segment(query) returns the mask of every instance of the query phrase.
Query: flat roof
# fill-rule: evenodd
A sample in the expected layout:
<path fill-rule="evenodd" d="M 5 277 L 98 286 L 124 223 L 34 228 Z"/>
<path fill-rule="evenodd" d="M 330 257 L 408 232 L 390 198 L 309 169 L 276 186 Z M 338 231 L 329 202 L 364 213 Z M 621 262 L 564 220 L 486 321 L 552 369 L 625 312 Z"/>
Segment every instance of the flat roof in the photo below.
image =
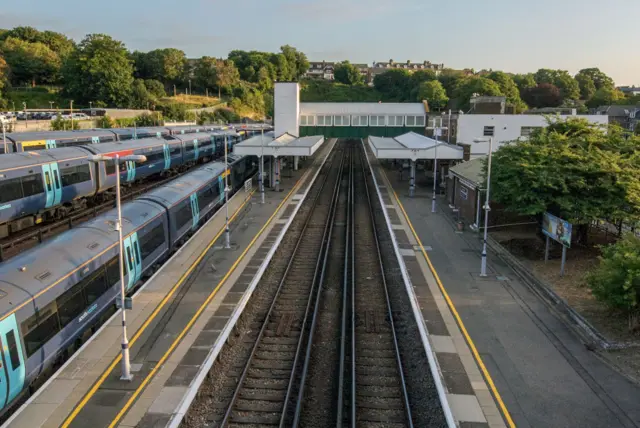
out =
<path fill-rule="evenodd" d="M 271 136 L 256 136 L 236 144 L 233 148 L 234 154 L 260 156 L 260 155 L 271 156 L 311 156 L 321 146 L 324 141 L 324 136 L 310 136 L 298 138 L 286 133 L 275 139 Z"/>
<path fill-rule="evenodd" d="M 373 102 L 369 103 L 327 102 L 302 102 L 300 105 L 300 115 L 307 115 L 328 114 L 335 115 L 426 115 L 425 109 L 423 103 L 377 103 Z"/>
<path fill-rule="evenodd" d="M 458 164 L 450 168 L 449 171 L 453 174 L 472 183 L 475 187 L 479 187 L 483 185 L 485 180 L 483 169 L 486 156 L 483 156 L 464 162 Z"/>
<path fill-rule="evenodd" d="M 459 146 L 448 144 L 444 141 L 440 141 L 412 132 L 410 132 L 394 138 L 379 137 L 373 136 L 368 137 L 368 143 L 375 156 L 379 159 L 410 159 L 412 160 L 425 159 L 463 159 L 463 148 Z"/>

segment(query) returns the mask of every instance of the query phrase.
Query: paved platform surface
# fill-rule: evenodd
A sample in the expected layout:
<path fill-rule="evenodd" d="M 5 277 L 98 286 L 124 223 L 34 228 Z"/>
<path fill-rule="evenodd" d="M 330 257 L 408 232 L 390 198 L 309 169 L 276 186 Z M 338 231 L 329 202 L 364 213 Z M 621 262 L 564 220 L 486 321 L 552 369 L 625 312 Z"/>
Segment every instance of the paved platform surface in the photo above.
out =
<path fill-rule="evenodd" d="M 515 424 L 520 427 L 640 427 L 640 387 L 617 372 L 586 348 L 573 331 L 518 279 L 514 272 L 495 255 L 490 252 L 488 258 L 489 278 L 479 278 L 481 244 L 478 235 L 470 231 L 456 232 L 453 222 L 445 210 L 451 210 L 443 199 L 438 198 L 437 213 L 431 214 L 431 194 L 427 183 L 418 180 L 415 198 L 408 198 L 408 180 L 400 181 L 399 172 L 387 170 L 386 175 L 389 179 L 442 283 L 459 314 Z"/>
<path fill-rule="evenodd" d="M 121 321 L 119 315 L 111 319 L 58 373 L 7 425 L 13 427 L 44 428 L 64 426 L 79 427 L 157 427 L 166 425 L 181 402 L 200 367 L 214 347 L 220 334 L 266 255 L 300 198 L 298 193 L 305 189 L 332 141 L 305 162 L 299 171 L 283 174 L 279 192 L 267 191 L 264 205 L 260 204 L 260 195 L 239 191 L 229 202 L 229 214 L 234 216 L 231 225 L 231 249 L 224 249 L 225 212 L 224 207 L 186 243 L 145 285 L 134 297 L 133 310 L 127 312 L 131 351 L 133 382 L 120 382 L 120 361 Z"/>

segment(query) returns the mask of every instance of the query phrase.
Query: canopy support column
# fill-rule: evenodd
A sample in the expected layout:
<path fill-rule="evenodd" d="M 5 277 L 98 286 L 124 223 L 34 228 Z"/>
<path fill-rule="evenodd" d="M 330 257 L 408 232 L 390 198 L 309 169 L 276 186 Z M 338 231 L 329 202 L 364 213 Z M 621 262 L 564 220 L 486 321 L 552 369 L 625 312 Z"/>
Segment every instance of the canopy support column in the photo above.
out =
<path fill-rule="evenodd" d="M 416 161 L 414 160 L 410 160 L 410 183 L 409 196 L 413 198 L 415 191 L 415 177 Z"/>

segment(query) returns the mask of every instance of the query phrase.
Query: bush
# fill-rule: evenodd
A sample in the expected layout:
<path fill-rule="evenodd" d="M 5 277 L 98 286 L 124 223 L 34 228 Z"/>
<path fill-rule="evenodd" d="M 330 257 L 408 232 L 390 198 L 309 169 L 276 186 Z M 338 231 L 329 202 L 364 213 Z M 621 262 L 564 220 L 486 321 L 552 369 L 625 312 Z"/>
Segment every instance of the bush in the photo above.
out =
<path fill-rule="evenodd" d="M 240 121 L 240 117 L 234 112 L 228 109 L 221 108 L 211 112 L 204 111 L 199 114 L 198 121 L 198 125 L 211 124 L 218 124 L 235 123 Z"/>
<path fill-rule="evenodd" d="M 630 327 L 633 327 L 631 321 L 637 317 L 640 309 L 640 239 L 632 234 L 628 234 L 616 243 L 605 247 L 601 256 L 599 266 L 587 276 L 587 282 L 594 296 L 611 308 L 625 312 L 630 318 Z"/>
<path fill-rule="evenodd" d="M 72 121 L 70 120 L 65 120 L 60 116 L 59 116 L 54 120 L 52 120 L 50 126 L 51 126 L 51 130 L 57 131 L 70 130 L 72 129 Z"/>
<path fill-rule="evenodd" d="M 105 116 L 99 118 L 96 122 L 96 126 L 99 128 L 111 128 L 115 127 L 115 123 L 109 116 L 105 115 Z"/>

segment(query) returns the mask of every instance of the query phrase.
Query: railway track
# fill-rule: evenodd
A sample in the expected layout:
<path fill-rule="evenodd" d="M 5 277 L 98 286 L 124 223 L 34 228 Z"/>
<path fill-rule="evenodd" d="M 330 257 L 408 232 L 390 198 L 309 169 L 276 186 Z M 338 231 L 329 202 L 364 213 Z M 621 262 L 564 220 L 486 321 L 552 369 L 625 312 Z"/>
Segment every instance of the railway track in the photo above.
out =
<path fill-rule="evenodd" d="M 415 321 L 408 314 L 409 300 L 401 280 L 397 280 L 399 268 L 386 227 L 361 145 L 355 141 L 338 144 L 284 238 L 238 324 L 237 335 L 222 352 L 182 424 L 183 428 L 208 427 L 384 427 L 445 426 L 444 421 Z"/>

